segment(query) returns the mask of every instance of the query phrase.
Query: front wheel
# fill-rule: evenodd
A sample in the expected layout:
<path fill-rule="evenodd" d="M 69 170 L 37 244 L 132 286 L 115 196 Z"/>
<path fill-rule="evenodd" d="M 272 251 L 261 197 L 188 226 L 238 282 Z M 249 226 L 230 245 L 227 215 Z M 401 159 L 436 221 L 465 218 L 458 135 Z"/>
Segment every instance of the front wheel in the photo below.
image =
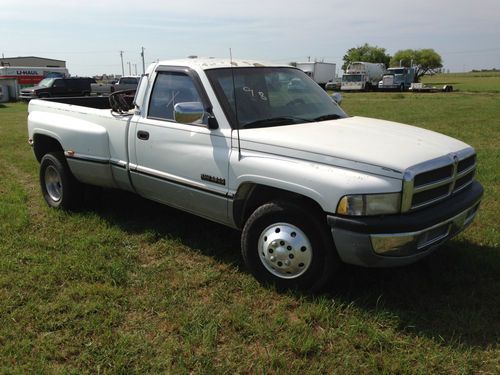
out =
<path fill-rule="evenodd" d="M 242 255 L 247 266 L 257 280 L 264 284 L 275 285 L 279 290 L 296 289 L 312 292 L 318 291 L 330 280 L 339 262 L 327 225 L 309 210 L 293 203 L 283 202 L 278 201 L 265 204 L 256 209 L 246 222 L 242 235 Z"/>
<path fill-rule="evenodd" d="M 42 193 L 45 200 L 50 207 L 65 209 L 75 209 L 80 205 L 82 198 L 82 185 L 73 176 L 62 153 L 49 153 L 43 156 L 40 166 L 40 184 Z"/>

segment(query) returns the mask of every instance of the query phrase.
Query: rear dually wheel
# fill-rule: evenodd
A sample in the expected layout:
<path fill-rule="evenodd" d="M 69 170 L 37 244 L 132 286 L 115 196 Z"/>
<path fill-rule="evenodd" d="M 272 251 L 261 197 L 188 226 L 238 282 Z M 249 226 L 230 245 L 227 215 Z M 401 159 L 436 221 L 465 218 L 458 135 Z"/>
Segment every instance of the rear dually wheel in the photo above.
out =
<path fill-rule="evenodd" d="M 82 198 L 82 185 L 73 176 L 68 166 L 64 156 L 61 152 L 45 154 L 41 160 L 40 169 L 40 174 L 39 178 L 42 194 L 49 207 L 65 209 L 75 209 L 80 205 Z"/>

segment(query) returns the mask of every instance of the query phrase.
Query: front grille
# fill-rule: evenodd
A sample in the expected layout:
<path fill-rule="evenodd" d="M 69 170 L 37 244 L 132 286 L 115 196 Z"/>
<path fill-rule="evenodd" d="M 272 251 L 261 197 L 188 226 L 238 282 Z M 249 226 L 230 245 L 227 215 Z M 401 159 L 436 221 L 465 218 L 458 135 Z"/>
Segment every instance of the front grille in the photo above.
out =
<path fill-rule="evenodd" d="M 417 165 L 408 169 L 405 174 L 403 191 L 402 210 L 404 212 L 421 208 L 440 201 L 465 188 L 471 184 L 475 176 L 476 162 L 476 156 L 472 148 L 468 148 L 457 153 L 449 155 Z"/>
<path fill-rule="evenodd" d="M 412 207 L 416 207 L 428 202 L 434 201 L 445 197 L 449 195 L 450 188 L 450 184 L 446 184 L 437 188 L 422 191 L 413 195 L 412 203 Z"/>
<path fill-rule="evenodd" d="M 457 173 L 460 173 L 466 170 L 475 165 L 476 159 L 476 155 L 473 155 L 469 157 L 464 159 L 464 160 L 459 161 L 457 169 Z"/>
<path fill-rule="evenodd" d="M 419 175 L 415 176 L 414 185 L 416 186 L 420 186 L 424 185 L 438 181 L 447 179 L 453 176 L 453 166 L 449 165 L 444 167 L 433 170 L 419 174 Z"/>
<path fill-rule="evenodd" d="M 475 170 L 473 170 L 468 173 L 464 175 L 464 176 L 457 179 L 455 185 L 454 190 L 455 192 L 465 187 L 472 182 L 475 174 Z"/>

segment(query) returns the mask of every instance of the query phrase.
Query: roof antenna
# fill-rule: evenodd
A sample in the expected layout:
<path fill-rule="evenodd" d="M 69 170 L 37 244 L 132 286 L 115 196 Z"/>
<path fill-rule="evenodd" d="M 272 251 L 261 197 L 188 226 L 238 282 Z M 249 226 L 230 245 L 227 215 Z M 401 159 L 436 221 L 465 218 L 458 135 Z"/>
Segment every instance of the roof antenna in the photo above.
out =
<path fill-rule="evenodd" d="M 241 152 L 240 135 L 239 131 L 240 127 L 238 116 L 238 111 L 236 95 L 235 79 L 234 74 L 234 68 L 232 58 L 232 51 L 229 47 L 230 59 L 231 73 L 232 77 L 233 93 L 233 97 L 235 109 L 235 113 L 236 125 L 237 132 L 238 150 L 238 161 L 242 160 L 241 159 Z"/>

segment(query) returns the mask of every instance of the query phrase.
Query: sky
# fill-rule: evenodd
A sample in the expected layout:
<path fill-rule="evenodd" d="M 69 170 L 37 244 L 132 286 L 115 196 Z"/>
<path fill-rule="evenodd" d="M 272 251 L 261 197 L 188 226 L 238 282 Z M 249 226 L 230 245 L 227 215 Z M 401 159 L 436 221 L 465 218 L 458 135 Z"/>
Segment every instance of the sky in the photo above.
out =
<path fill-rule="evenodd" d="M 338 73 L 346 50 L 366 43 L 384 48 L 390 55 L 401 49 L 432 48 L 442 56 L 445 69 L 454 72 L 496 68 L 500 70 L 500 0 L 461 1 L 457 0 L 414 1 L 332 0 L 255 0 L 251 1 L 231 0 L 206 1 L 200 0 L 155 1 L 123 0 L 30 0 L 13 1 L 0 0 L 0 53 L 6 57 L 25 56 L 37 56 L 65 60 L 71 75 L 122 74 L 120 55 L 122 50 L 126 75 L 130 64 L 132 73 L 142 73 L 141 47 L 145 48 L 145 65 L 158 60 L 182 58 L 192 55 L 203 57 L 229 57 L 230 47 L 234 58 L 254 59 L 280 63 L 313 60 L 337 63 Z"/>

